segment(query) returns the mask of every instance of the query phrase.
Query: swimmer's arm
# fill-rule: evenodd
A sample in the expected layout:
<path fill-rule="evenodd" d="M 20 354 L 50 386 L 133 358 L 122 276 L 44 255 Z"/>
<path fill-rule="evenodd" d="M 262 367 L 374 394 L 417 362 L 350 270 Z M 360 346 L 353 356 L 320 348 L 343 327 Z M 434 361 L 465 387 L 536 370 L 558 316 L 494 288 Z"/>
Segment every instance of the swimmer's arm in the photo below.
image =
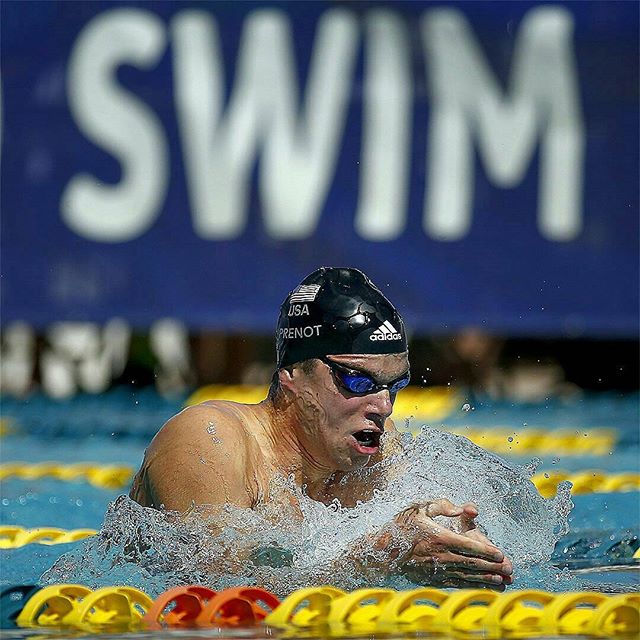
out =
<path fill-rule="evenodd" d="M 200 405 L 186 409 L 167 422 L 156 436 L 145 453 L 145 460 L 135 479 L 130 496 L 145 506 L 188 513 L 195 505 L 221 506 L 225 504 L 233 504 L 240 507 L 251 507 L 253 499 L 245 481 L 246 446 L 243 437 L 244 433 L 233 417 L 211 406 Z"/>

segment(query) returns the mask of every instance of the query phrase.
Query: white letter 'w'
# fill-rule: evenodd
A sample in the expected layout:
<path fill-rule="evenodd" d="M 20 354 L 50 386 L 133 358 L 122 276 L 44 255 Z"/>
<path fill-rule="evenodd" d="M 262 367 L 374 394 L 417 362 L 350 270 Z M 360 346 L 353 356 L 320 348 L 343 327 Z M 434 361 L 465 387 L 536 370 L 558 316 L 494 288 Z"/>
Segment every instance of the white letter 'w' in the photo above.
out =
<path fill-rule="evenodd" d="M 223 117 L 225 87 L 224 70 L 216 24 L 209 14 L 199 11 L 182 12 L 172 23 L 178 118 L 183 142 L 188 184 L 196 231 L 204 238 L 236 238 L 245 228 L 247 216 L 247 200 L 258 147 L 262 147 L 259 184 L 265 225 L 271 237 L 282 239 L 305 238 L 313 233 L 334 175 L 337 156 L 345 122 L 358 36 L 354 16 L 339 10 L 329 11 L 319 20 L 301 117 L 297 117 L 298 95 L 288 18 L 281 11 L 255 11 L 247 18 L 240 44 L 234 84 L 226 112 Z"/>

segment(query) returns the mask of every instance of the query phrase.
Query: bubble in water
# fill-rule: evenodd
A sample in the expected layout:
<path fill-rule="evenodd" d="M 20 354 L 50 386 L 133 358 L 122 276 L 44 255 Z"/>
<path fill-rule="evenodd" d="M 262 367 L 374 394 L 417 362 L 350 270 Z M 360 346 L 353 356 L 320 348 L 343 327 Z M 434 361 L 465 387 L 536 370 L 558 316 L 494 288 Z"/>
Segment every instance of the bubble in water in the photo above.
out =
<path fill-rule="evenodd" d="M 468 403 L 464 403 L 462 407 L 462 411 L 467 412 L 469 412 L 471 409 L 471 405 Z"/>

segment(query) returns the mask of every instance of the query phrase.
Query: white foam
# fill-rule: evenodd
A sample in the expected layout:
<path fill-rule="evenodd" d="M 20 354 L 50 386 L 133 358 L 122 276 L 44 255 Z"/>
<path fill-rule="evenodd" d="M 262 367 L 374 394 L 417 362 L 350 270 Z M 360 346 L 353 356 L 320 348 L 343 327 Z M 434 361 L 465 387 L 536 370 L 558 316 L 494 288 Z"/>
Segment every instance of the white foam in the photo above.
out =
<path fill-rule="evenodd" d="M 274 478 L 270 493 L 294 494 L 304 514 L 303 522 L 284 513 L 281 505 L 264 504 L 253 510 L 227 506 L 214 522 L 205 520 L 196 509 L 185 519 L 173 513 L 144 508 L 122 495 L 109 506 L 101 532 L 74 551 L 63 556 L 41 579 L 46 583 L 78 582 L 93 587 L 110 584 L 131 584 L 155 595 L 176 584 L 204 584 L 216 589 L 243 584 L 258 584 L 282 595 L 309 584 L 331 584 L 348 590 L 373 584 L 401 588 L 414 586 L 382 552 L 374 552 L 363 539 L 389 525 L 395 515 L 414 503 L 444 497 L 458 504 L 473 500 L 481 512 L 477 521 L 488 537 L 513 560 L 519 587 L 525 585 L 527 574 L 538 588 L 567 588 L 567 574 L 551 569 L 539 570 L 548 562 L 558 539 L 568 531 L 567 519 L 572 506 L 567 483 L 553 499 L 543 499 L 529 479 L 533 469 L 512 464 L 460 437 L 425 427 L 415 438 L 406 435 L 402 452 L 382 462 L 395 477 L 386 488 L 376 491 L 372 500 L 345 509 L 336 501 L 329 506 L 310 499 L 288 478 Z M 366 558 L 381 560 L 383 568 L 361 567 Z M 451 520 L 439 517 L 440 523 L 447 525 Z M 365 469 L 359 475 L 371 473 Z"/>

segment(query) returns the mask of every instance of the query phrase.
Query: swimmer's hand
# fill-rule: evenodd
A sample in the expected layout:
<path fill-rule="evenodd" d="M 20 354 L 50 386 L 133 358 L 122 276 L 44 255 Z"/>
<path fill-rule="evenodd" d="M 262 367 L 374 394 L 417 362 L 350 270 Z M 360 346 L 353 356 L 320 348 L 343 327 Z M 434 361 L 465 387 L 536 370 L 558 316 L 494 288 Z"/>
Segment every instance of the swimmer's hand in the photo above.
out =
<path fill-rule="evenodd" d="M 399 514 L 394 521 L 397 528 L 406 536 L 410 536 L 410 550 L 399 560 L 404 574 L 414 582 L 435 586 L 469 588 L 485 587 L 503 591 L 507 585 L 512 583 L 513 568 L 510 560 L 477 529 L 475 522 L 478 512 L 474 504 L 468 503 L 458 507 L 445 498 L 431 502 L 413 505 Z M 456 523 L 460 533 L 455 532 L 439 524 L 434 519 L 435 515 L 459 519 Z"/>

